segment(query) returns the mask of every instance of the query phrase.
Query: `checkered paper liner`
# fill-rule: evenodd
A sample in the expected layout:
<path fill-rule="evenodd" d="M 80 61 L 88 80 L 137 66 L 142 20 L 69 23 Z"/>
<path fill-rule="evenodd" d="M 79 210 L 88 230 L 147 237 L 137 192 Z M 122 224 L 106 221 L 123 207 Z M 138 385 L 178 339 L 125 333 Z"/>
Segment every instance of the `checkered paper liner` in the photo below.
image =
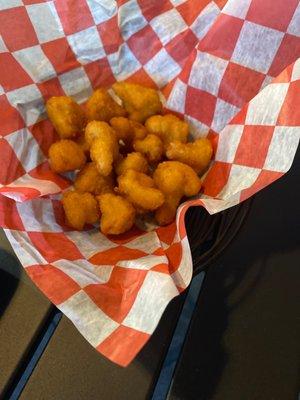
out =
<path fill-rule="evenodd" d="M 0 223 L 27 273 L 48 298 L 71 320 L 86 339 L 102 354 L 122 366 L 128 365 L 152 334 L 167 304 L 190 284 L 192 273 L 192 261 L 184 223 L 185 211 L 192 205 L 204 206 L 211 215 L 239 203 L 279 178 L 290 169 L 299 141 L 300 124 L 300 0 L 221 0 L 217 1 L 199 0 L 131 0 L 127 1 L 95 0 L 44 1 L 38 0 L 0 0 L 0 152 Z M 115 80 L 129 80 L 160 89 L 165 97 L 165 107 L 182 114 L 190 124 L 193 137 L 210 135 L 215 147 L 215 159 L 205 178 L 201 195 L 181 205 L 178 211 L 176 223 L 148 232 L 137 229 L 115 238 L 107 238 L 92 226 L 84 232 L 73 231 L 65 225 L 59 193 L 70 186 L 71 180 L 52 173 L 47 160 L 48 149 L 57 136 L 45 115 L 45 100 L 54 95 L 70 95 L 80 102 L 84 102 L 97 86 L 110 86 Z"/>

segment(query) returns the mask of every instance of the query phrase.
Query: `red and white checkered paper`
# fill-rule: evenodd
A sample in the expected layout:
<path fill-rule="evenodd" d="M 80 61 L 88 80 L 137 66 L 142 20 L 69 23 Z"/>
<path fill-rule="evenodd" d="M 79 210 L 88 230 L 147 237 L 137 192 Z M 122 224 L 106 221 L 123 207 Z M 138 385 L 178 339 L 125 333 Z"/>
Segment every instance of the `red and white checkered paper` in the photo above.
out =
<path fill-rule="evenodd" d="M 151 335 L 169 301 L 188 286 L 192 275 L 192 261 L 184 223 L 185 211 L 192 205 L 204 206 L 210 213 L 215 213 L 239 203 L 280 177 L 290 169 L 299 141 L 300 122 L 300 0 L 186 0 L 119 0 L 78 0 L 56 1 L 28 0 L 0 0 L 0 223 L 25 269 L 35 283 L 55 305 L 68 316 L 86 339 L 102 354 L 122 366 L 128 365 Z M 106 238 L 94 226 L 84 232 L 74 231 L 65 226 L 60 197 L 60 192 L 70 186 L 71 180 L 52 174 L 47 159 L 48 148 L 57 137 L 45 114 L 45 100 L 54 95 L 70 94 L 79 102 L 85 101 L 95 87 L 111 85 L 116 80 L 128 80 L 159 88 L 165 97 L 167 108 L 183 115 L 190 124 L 193 137 L 209 135 L 215 144 L 215 159 L 204 180 L 204 191 L 199 197 L 185 203 L 179 208 L 176 224 L 146 232 L 138 228 L 117 238 Z"/>

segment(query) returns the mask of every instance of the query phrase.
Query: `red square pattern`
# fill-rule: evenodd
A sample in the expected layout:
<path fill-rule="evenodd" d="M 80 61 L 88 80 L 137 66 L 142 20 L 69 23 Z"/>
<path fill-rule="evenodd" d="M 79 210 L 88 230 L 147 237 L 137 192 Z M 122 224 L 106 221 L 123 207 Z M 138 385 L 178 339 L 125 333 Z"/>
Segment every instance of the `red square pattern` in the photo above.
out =
<path fill-rule="evenodd" d="M 0 194 L 0 226 L 1 228 L 5 228 L 24 231 L 25 229 L 23 225 L 23 223 L 19 215 L 17 207 L 15 201 Z"/>
<path fill-rule="evenodd" d="M 292 35 L 286 34 L 283 39 L 276 55 L 268 73 L 270 76 L 276 77 L 280 73 L 288 66 L 297 60 L 300 56 L 300 38 Z"/>
<path fill-rule="evenodd" d="M 27 85 L 32 84 L 33 80 L 30 77 L 16 60 L 10 53 L 0 53 L 0 84 L 7 92 Z"/>
<path fill-rule="evenodd" d="M 110 86 L 115 82 L 115 78 L 113 74 L 110 66 L 107 60 L 105 58 L 88 64 L 84 66 L 85 71 L 88 76 L 93 88 L 101 87 L 106 86 Z"/>
<path fill-rule="evenodd" d="M 199 50 L 210 53 L 210 54 L 229 60 L 232 55 L 234 50 L 243 25 L 244 21 L 238 18 L 230 16 L 223 14 L 222 13 L 207 34 L 199 44 Z"/>
<path fill-rule="evenodd" d="M 191 52 L 195 47 L 198 41 L 198 40 L 194 33 L 189 29 L 178 35 L 172 40 L 167 44 L 165 48 L 175 61 L 182 67 L 184 66 L 187 59 Z"/>
<path fill-rule="evenodd" d="M 237 107 L 242 107 L 246 103 L 250 101 L 259 91 L 265 78 L 265 75 L 250 69 L 231 62 L 228 65 L 220 85 L 218 96 L 225 101 L 234 105 Z"/>
<path fill-rule="evenodd" d="M 22 6 L 23 7 L 16 7 L 9 9 L 0 11 L 0 33 L 8 50 L 12 52 L 29 47 L 33 46 L 38 44 L 38 39 L 29 17 L 27 13 L 26 8 Z"/>
<path fill-rule="evenodd" d="M 48 151 L 52 143 L 53 143 L 59 139 L 58 135 L 50 121 L 47 119 L 41 121 L 30 127 L 30 131 L 36 140 L 43 152 L 46 157 L 48 156 Z"/>
<path fill-rule="evenodd" d="M 283 105 L 278 117 L 277 124 L 283 126 L 293 126 L 300 127 L 300 106 L 299 108 L 300 100 L 300 85 L 299 81 L 294 81 L 296 82 L 291 82 Z"/>
<path fill-rule="evenodd" d="M 71 185 L 71 183 L 67 178 L 63 177 L 58 174 L 53 172 L 51 169 L 48 161 L 45 161 L 45 162 L 39 165 L 28 173 L 33 178 L 52 182 L 56 184 L 61 190 L 65 189 Z"/>
<path fill-rule="evenodd" d="M 141 8 L 142 12 L 142 13 L 147 20 L 150 21 L 155 17 L 162 14 L 163 13 L 174 8 L 173 4 L 168 0 L 159 1 L 143 0 L 138 0 L 139 7 Z"/>
<path fill-rule="evenodd" d="M 150 337 L 150 335 L 125 326 L 120 326 L 107 338 L 96 348 L 102 354 L 107 357 L 114 362 L 124 367 L 128 365 L 137 353 L 143 347 Z M 122 343 L 122 346 L 119 345 Z"/>
<path fill-rule="evenodd" d="M 150 25 L 146 25 L 145 27 L 130 37 L 127 42 L 128 45 L 136 57 L 143 65 L 147 63 L 150 59 L 154 57 L 162 47 L 160 40 Z"/>
<path fill-rule="evenodd" d="M 50 97 L 55 96 L 62 96 L 66 95 L 60 83 L 59 79 L 56 77 L 40 83 L 36 84 L 42 95 L 44 99 L 44 101 L 47 101 Z"/>
<path fill-rule="evenodd" d="M 143 283 L 147 273 L 147 271 L 141 270 L 128 269 L 115 266 L 108 282 L 104 284 L 92 284 L 84 288 L 84 290 L 98 307 L 111 318 L 117 322 L 121 323 L 130 310 Z"/>
<path fill-rule="evenodd" d="M 204 9 L 211 1 L 212 0 L 204 0 L 198 1 L 192 0 L 188 0 L 177 6 L 177 9 L 187 24 L 188 25 L 190 26 L 200 14 Z"/>
<path fill-rule="evenodd" d="M 92 263 L 96 265 L 115 265 L 118 261 L 127 260 L 131 260 L 139 258 L 147 255 L 146 253 L 137 249 L 131 249 L 124 246 L 117 246 L 119 247 L 112 248 L 108 250 L 100 252 L 92 256 L 89 260 Z"/>
<path fill-rule="evenodd" d="M 11 183 L 18 178 L 23 175 L 24 175 L 25 171 L 15 153 L 9 144 L 4 138 L 0 138 L 0 155 L 1 153 L 0 162 L 0 184 L 6 185 Z"/>
<path fill-rule="evenodd" d="M 41 46 L 45 54 L 48 58 L 52 64 L 57 74 L 64 73 L 81 65 L 77 60 L 66 38 L 61 38 L 56 40 L 55 40 L 42 44 Z"/>
<path fill-rule="evenodd" d="M 262 168 L 264 164 L 275 127 L 273 126 L 247 126 L 247 124 L 244 128 L 235 157 L 234 163 L 237 164 L 255 168 Z"/>
<path fill-rule="evenodd" d="M 117 14 L 110 19 L 98 25 L 97 28 L 104 47 L 105 51 L 107 54 L 111 54 L 117 52 L 120 46 L 123 42 L 123 39 L 121 35 L 118 23 L 118 19 Z"/>
<path fill-rule="evenodd" d="M 25 125 L 24 121 L 19 113 L 8 101 L 5 95 L 1 95 L 0 98 L 1 121 L 0 128 L 0 136 L 4 136 L 11 133 L 24 127 Z"/>
<path fill-rule="evenodd" d="M 251 187 L 246 189 L 242 191 L 240 199 L 240 201 L 243 201 L 247 199 L 256 193 L 272 183 L 284 175 L 283 173 L 279 172 L 264 170 L 262 170 L 259 175 L 257 179 Z"/>
<path fill-rule="evenodd" d="M 61 270 L 51 265 L 36 265 L 25 268 L 25 270 L 31 278 L 39 288 L 53 303 L 57 305 L 65 301 L 80 290 L 80 286 L 71 278 Z"/>
<path fill-rule="evenodd" d="M 94 21 L 89 8 L 87 4 L 86 0 L 70 0 L 66 1 L 56 1 L 55 4 L 61 22 L 65 33 L 67 35 L 83 30 L 94 25 Z"/>
<path fill-rule="evenodd" d="M 50 1 L 48 0 L 22 0 L 23 4 L 26 5 L 38 4 L 40 3 Z"/>
<path fill-rule="evenodd" d="M 216 161 L 212 166 L 206 176 L 202 186 L 205 195 L 212 197 L 217 197 L 222 190 L 225 186 L 227 184 L 231 169 L 232 164 Z"/>
<path fill-rule="evenodd" d="M 252 0 L 247 14 L 246 19 L 259 25 L 263 25 L 267 27 L 282 31 L 286 31 L 294 13 L 299 2 L 299 0 L 258 0 Z"/>
<path fill-rule="evenodd" d="M 84 258 L 75 245 L 72 241 L 68 239 L 66 235 L 62 233 L 38 232 L 29 232 L 28 234 L 33 244 L 36 248 L 46 260 L 50 263 L 62 259 L 67 259 L 70 261 L 76 260 Z"/>
<path fill-rule="evenodd" d="M 178 268 L 182 259 L 182 246 L 180 242 L 178 242 L 170 245 L 165 251 L 166 256 L 167 256 L 169 263 L 169 273 L 171 274 L 175 272 Z"/>
<path fill-rule="evenodd" d="M 187 90 L 185 109 L 186 114 L 192 117 L 209 126 L 210 126 L 213 120 L 217 98 L 209 93 L 192 87 L 188 87 Z"/>

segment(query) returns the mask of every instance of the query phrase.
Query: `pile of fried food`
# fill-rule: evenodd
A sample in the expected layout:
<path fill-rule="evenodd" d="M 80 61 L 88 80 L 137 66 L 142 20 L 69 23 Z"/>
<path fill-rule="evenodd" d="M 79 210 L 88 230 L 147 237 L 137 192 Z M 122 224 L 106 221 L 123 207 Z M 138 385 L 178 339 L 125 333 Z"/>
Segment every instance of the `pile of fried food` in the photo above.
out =
<path fill-rule="evenodd" d="M 88 100 L 84 107 L 77 104 L 72 98 L 65 96 L 49 98 L 46 105 L 48 115 L 61 140 L 52 144 L 49 150 L 49 159 L 52 170 L 59 174 L 79 169 L 74 184 L 74 189 L 64 193 L 62 200 L 68 226 L 81 231 L 86 224 L 93 224 L 100 220 L 100 231 L 107 235 L 116 235 L 129 231 L 134 224 L 136 216 L 153 213 L 158 225 L 167 225 L 175 219 L 177 207 L 184 198 L 196 195 L 201 187 L 200 175 L 205 171 L 211 159 L 212 149 L 210 141 L 204 138 L 188 143 L 189 128 L 187 123 L 172 114 L 161 115 L 162 106 L 158 93 L 154 89 L 127 82 L 116 82 L 112 87 L 114 93 L 120 101 L 120 105 L 105 89 L 97 89 Z"/>

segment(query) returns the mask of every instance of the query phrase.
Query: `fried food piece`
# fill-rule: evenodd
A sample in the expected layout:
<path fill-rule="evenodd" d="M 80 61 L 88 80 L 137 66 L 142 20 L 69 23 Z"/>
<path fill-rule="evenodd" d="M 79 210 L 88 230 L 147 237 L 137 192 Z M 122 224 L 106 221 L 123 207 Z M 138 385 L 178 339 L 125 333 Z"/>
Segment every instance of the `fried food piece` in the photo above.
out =
<path fill-rule="evenodd" d="M 153 115 L 161 113 L 162 109 L 162 105 L 159 98 L 157 91 L 151 88 L 148 88 L 137 84 L 125 82 L 115 82 L 112 87 L 115 92 L 122 101 L 124 106 L 126 110 L 129 114 L 129 118 L 132 120 L 143 123 L 147 118 Z"/>
<path fill-rule="evenodd" d="M 168 159 L 173 160 L 179 161 L 186 164 L 190 166 L 198 173 L 203 172 L 208 166 L 212 156 L 213 151 L 211 141 L 205 138 L 201 138 L 189 143 L 182 143 L 178 141 L 173 142 L 169 144 L 166 151 L 166 155 Z"/>
<path fill-rule="evenodd" d="M 140 211 L 145 211 L 147 210 L 152 211 L 156 209 L 162 205 L 164 201 L 164 196 L 161 191 L 156 188 L 154 182 L 152 178 L 142 173 L 132 170 L 128 170 L 122 175 L 118 177 L 119 192 L 125 195 L 130 202 Z"/>
<path fill-rule="evenodd" d="M 133 152 L 128 154 L 125 158 L 120 157 L 118 161 L 115 166 L 115 171 L 117 175 L 121 175 L 123 174 L 128 170 L 132 169 L 136 171 L 141 172 L 146 174 L 148 172 L 149 168 L 146 158 L 140 153 L 138 152 Z"/>
<path fill-rule="evenodd" d="M 133 139 L 143 139 L 147 135 L 147 131 L 145 127 L 141 124 L 135 121 L 130 120 L 124 117 L 115 117 L 110 120 L 110 124 L 116 132 L 118 139 L 123 141 L 127 146 L 131 146 Z"/>
<path fill-rule="evenodd" d="M 86 157 L 84 153 L 78 144 L 71 140 L 61 140 L 54 143 L 50 146 L 49 153 L 49 159 L 51 168 L 54 172 L 61 173 L 78 169 L 82 168 L 86 161 Z"/>
<path fill-rule="evenodd" d="M 46 110 L 49 118 L 61 139 L 73 138 L 79 135 L 82 131 L 86 123 L 86 119 L 85 114 L 83 110 L 71 97 L 63 96 L 57 97 L 52 97 L 47 101 L 46 106 Z"/>
<path fill-rule="evenodd" d="M 153 116 L 148 119 L 145 124 L 147 130 L 151 133 L 156 135 L 160 137 L 163 142 L 165 146 L 174 141 L 179 141 L 185 144 L 187 141 L 189 130 L 188 124 L 180 119 L 174 115 L 170 114 L 167 114 L 163 116 L 157 115 Z"/>
<path fill-rule="evenodd" d="M 93 195 L 89 193 L 82 193 L 75 191 L 68 191 L 63 194 L 62 202 L 66 217 L 66 221 L 69 226 L 75 229 L 80 230 L 84 228 L 85 224 L 93 224 L 97 222 L 99 218 L 99 212 L 97 202 Z"/>
<path fill-rule="evenodd" d="M 143 139 L 139 140 L 139 139 L 135 140 L 133 144 L 134 150 L 139 152 L 145 155 L 145 156 L 150 163 L 155 163 L 159 162 L 162 158 L 164 150 L 164 146 L 163 143 L 159 137 L 153 134 L 149 134 Z"/>
<path fill-rule="evenodd" d="M 90 146 L 86 140 L 85 137 L 84 133 L 79 136 L 79 137 L 75 139 L 75 141 L 80 147 L 83 151 L 87 157 L 89 157 L 90 147 Z"/>
<path fill-rule="evenodd" d="M 97 197 L 102 215 L 101 216 L 100 225 L 100 229 L 102 233 L 108 235 L 115 235 L 123 233 L 131 229 L 134 223 L 135 216 L 136 212 L 132 204 L 126 199 L 118 195 L 107 193 Z"/>
<path fill-rule="evenodd" d="M 114 179 L 112 174 L 105 176 L 101 176 L 94 161 L 86 164 L 83 168 L 78 174 L 75 180 L 74 185 L 76 190 L 80 192 L 88 192 L 93 194 L 98 195 L 110 192 L 113 192 L 114 188 Z"/>
<path fill-rule="evenodd" d="M 118 158 L 119 154 L 119 148 L 118 143 L 117 136 L 113 128 L 110 127 L 106 122 L 98 121 L 90 121 L 85 130 L 85 140 L 89 143 L 90 147 L 90 154 L 92 161 L 94 161 L 97 167 L 100 174 L 104 176 L 107 176 L 112 173 L 113 163 Z"/>
<path fill-rule="evenodd" d="M 109 94 L 105 89 L 97 89 L 88 100 L 86 106 L 86 112 L 88 120 L 106 121 L 107 122 L 112 118 L 116 116 L 125 116 L 126 112 L 124 108 L 117 103 Z"/>
<path fill-rule="evenodd" d="M 171 223 L 175 218 L 177 208 L 183 196 L 190 197 L 196 195 L 199 191 L 201 187 L 201 181 L 194 170 L 189 166 L 180 162 L 174 161 L 168 161 L 160 164 L 154 173 L 153 177 L 155 184 L 165 196 L 165 203 L 159 208 L 158 208 L 155 214 L 155 218 L 160 225 L 165 225 Z"/>

